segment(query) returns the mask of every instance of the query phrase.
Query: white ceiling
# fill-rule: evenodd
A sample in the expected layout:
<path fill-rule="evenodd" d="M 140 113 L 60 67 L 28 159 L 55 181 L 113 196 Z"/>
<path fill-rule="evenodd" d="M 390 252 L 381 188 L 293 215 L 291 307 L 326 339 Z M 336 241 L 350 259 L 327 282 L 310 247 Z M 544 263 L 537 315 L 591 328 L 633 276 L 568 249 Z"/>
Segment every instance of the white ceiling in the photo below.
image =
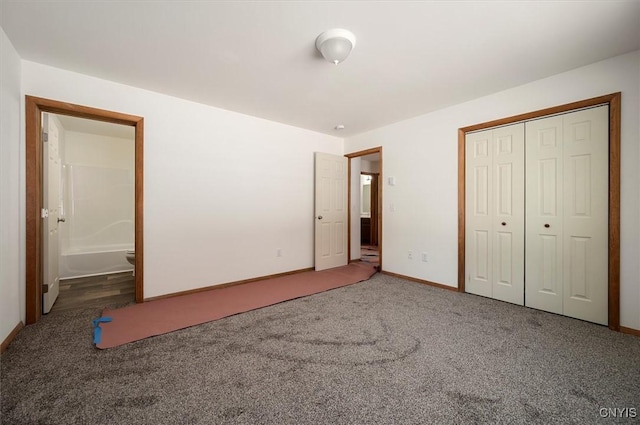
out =
<path fill-rule="evenodd" d="M 22 58 L 279 122 L 344 137 L 539 79 L 640 48 L 640 0 L 608 1 L 395 1 L 381 2 L 359 1 L 188 1 L 27 1 L 1 0 L 0 5 L 0 24 Z M 358 43 L 350 57 L 337 67 L 325 61 L 314 48 L 315 38 L 324 30 L 338 27 L 354 32 Z M 333 130 L 337 124 L 345 124 L 345 131 Z"/>

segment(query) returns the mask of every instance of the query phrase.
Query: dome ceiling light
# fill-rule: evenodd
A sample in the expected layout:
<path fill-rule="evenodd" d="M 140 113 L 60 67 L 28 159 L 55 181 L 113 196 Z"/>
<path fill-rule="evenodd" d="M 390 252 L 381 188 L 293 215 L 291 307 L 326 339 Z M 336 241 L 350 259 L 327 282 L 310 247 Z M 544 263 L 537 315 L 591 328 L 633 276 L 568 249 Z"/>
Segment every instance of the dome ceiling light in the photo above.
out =
<path fill-rule="evenodd" d="M 351 51 L 355 46 L 356 42 L 356 38 L 354 34 L 347 30 L 343 29 L 330 29 L 320 34 L 316 40 L 316 47 L 321 53 L 325 59 L 337 65 L 346 59 L 349 55 Z"/>

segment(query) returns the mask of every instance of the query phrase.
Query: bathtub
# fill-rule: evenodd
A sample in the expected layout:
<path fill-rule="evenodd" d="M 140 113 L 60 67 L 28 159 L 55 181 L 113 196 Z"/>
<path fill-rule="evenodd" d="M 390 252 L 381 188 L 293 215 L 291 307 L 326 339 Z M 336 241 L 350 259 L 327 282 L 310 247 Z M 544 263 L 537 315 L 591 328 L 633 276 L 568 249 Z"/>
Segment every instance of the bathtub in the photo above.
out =
<path fill-rule="evenodd" d="M 93 247 L 89 250 L 77 251 L 73 250 L 61 253 L 59 264 L 59 273 L 60 279 L 66 279 L 116 273 L 129 271 L 133 271 L 133 266 L 129 264 L 125 257 L 126 250 L 134 250 L 133 246 L 128 245 L 126 246 L 115 246 Z"/>

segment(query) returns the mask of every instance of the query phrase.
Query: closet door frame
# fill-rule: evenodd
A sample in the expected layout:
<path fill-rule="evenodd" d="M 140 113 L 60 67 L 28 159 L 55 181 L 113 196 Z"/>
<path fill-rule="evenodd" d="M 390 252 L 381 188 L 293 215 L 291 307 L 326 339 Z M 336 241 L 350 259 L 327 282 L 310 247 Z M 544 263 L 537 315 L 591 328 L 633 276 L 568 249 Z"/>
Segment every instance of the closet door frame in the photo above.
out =
<path fill-rule="evenodd" d="M 458 292 L 465 292 L 465 198 L 466 194 L 465 181 L 465 143 L 466 133 L 516 123 L 547 116 L 605 104 L 609 106 L 609 199 L 608 260 L 608 326 L 611 330 L 620 331 L 620 149 L 621 91 L 610 94 L 531 112 L 460 128 L 458 130 Z"/>

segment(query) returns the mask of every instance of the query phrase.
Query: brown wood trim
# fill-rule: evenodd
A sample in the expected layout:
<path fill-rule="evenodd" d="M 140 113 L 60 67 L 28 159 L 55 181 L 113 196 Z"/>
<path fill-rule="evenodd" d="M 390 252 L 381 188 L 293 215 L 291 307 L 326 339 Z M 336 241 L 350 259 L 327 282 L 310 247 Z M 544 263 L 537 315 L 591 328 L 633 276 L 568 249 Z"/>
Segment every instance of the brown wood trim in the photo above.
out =
<path fill-rule="evenodd" d="M 465 133 L 518 122 L 603 104 L 609 104 L 610 120 L 609 124 L 610 132 L 609 181 L 609 269 L 608 314 L 609 328 L 616 331 L 621 330 L 620 325 L 620 148 L 621 110 L 621 92 L 601 96 L 505 118 L 460 128 L 458 132 L 458 218 L 458 289 L 464 292 L 465 276 L 464 268 L 465 204 L 465 183 L 464 179 L 465 165 Z"/>
<path fill-rule="evenodd" d="M 225 288 L 259 281 L 307 272 L 311 272 L 316 271 L 314 267 L 285 272 L 237 281 L 220 284 L 189 290 L 148 298 L 143 301 L 148 302 L 163 299 L 170 298 L 213 290 L 221 289 Z"/>
<path fill-rule="evenodd" d="M 26 257 L 25 262 L 26 324 L 32 324 L 38 321 L 42 314 L 42 268 L 41 259 L 42 245 L 40 212 L 42 207 L 42 169 L 41 112 L 47 112 L 131 126 L 135 126 L 135 233 L 136 255 L 136 301 L 140 303 L 143 299 L 143 187 L 143 152 L 144 136 L 143 118 L 136 116 L 26 95 L 25 100 L 26 117 L 25 142 L 26 217 L 26 239 L 25 243 Z"/>
<path fill-rule="evenodd" d="M 458 288 L 450 286 L 421 279 L 411 277 L 400 274 L 395 273 L 386 271 L 381 271 L 382 274 L 403 279 L 406 280 L 431 286 L 438 288 L 456 292 L 458 292 Z"/>
<path fill-rule="evenodd" d="M 40 213 L 42 206 L 42 153 L 41 130 L 41 112 L 36 98 L 27 96 L 25 100 L 26 115 L 25 119 L 26 123 L 25 136 L 26 143 L 25 150 L 26 206 L 25 210 L 26 216 L 26 224 L 25 247 L 26 251 L 25 266 L 25 276 L 26 286 L 25 290 L 26 300 L 26 324 L 36 323 L 42 315 L 42 282 L 41 259 L 41 222 Z"/>
<path fill-rule="evenodd" d="M 608 312 L 609 328 L 616 331 L 620 331 L 620 208 L 620 196 L 621 179 L 620 175 L 621 153 L 621 93 L 613 93 L 609 103 L 610 124 L 609 157 L 609 260 L 609 279 Z"/>
<path fill-rule="evenodd" d="M 0 353 L 4 353 L 9 346 L 10 344 L 17 335 L 22 329 L 24 326 L 22 322 L 19 322 L 9 334 L 2 342 L 0 345 Z"/>
<path fill-rule="evenodd" d="M 610 103 L 613 98 L 621 93 L 616 93 L 583 100 L 539 110 L 487 122 L 460 128 L 465 133 L 482 129 L 501 126 L 518 122 L 539 118 L 545 116 L 561 113 L 602 104 Z"/>
<path fill-rule="evenodd" d="M 355 152 L 343 155 L 346 157 L 349 158 L 364 156 L 371 154 L 380 153 L 382 152 L 382 147 L 374 147 L 376 148 L 372 148 Z"/>
<path fill-rule="evenodd" d="M 378 270 L 382 272 L 383 262 L 383 217 L 384 213 L 383 192 L 384 183 L 383 170 L 384 170 L 383 165 L 383 148 L 379 146 L 380 160 L 379 180 L 378 185 L 378 210 L 379 214 L 378 225 L 378 245 L 379 261 Z"/>
<path fill-rule="evenodd" d="M 351 203 L 352 191 L 351 187 L 352 181 L 351 172 L 352 168 L 351 159 L 347 157 L 347 170 L 348 174 L 347 179 L 348 183 L 347 192 L 348 196 L 347 201 L 348 208 L 347 209 L 347 255 L 348 263 L 352 262 L 351 257 L 351 220 L 352 216 L 351 211 Z"/>
<path fill-rule="evenodd" d="M 384 184 L 383 175 L 383 146 L 372 148 L 347 154 L 343 155 L 348 158 L 349 185 L 348 190 L 348 260 L 351 258 L 351 206 L 352 202 L 351 197 L 351 159 L 357 157 L 378 153 L 380 154 L 380 167 L 378 191 L 379 217 L 378 224 L 378 238 L 379 266 L 379 270 L 382 270 L 383 262 L 383 204 L 383 188 Z"/>
<path fill-rule="evenodd" d="M 619 331 L 623 333 L 632 335 L 640 337 L 640 330 L 626 327 L 622 326 L 620 326 L 619 329 Z"/>
<path fill-rule="evenodd" d="M 142 117 L 96 108 L 80 105 L 27 95 L 26 97 L 40 108 L 41 112 L 48 112 L 57 114 L 89 119 L 130 126 L 135 126 L 137 122 L 141 120 Z"/>
<path fill-rule="evenodd" d="M 466 211 L 465 198 L 466 159 L 465 150 L 465 133 L 461 128 L 458 131 L 458 292 L 465 292 L 465 233 L 465 213 Z"/>
<path fill-rule="evenodd" d="M 135 217 L 135 298 L 136 303 L 144 303 L 144 243 L 143 239 L 144 231 L 143 223 L 144 207 L 144 123 L 144 119 L 140 118 L 135 125 Z"/>

